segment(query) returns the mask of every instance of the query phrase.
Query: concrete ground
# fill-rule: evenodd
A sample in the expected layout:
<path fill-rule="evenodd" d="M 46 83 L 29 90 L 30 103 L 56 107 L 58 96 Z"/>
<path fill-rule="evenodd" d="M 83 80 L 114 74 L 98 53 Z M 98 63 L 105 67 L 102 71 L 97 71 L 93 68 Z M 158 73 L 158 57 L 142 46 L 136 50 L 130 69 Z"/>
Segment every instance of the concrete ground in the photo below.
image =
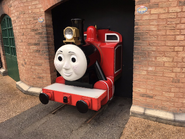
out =
<path fill-rule="evenodd" d="M 37 99 L 38 97 L 26 95 L 24 94 L 16 88 L 16 83 L 13 79 L 8 76 L 4 76 L 0 75 L 0 123 L 15 116 L 32 107 L 40 103 L 38 99 Z"/>
<path fill-rule="evenodd" d="M 131 106 L 131 99 L 123 98 L 119 97 L 115 97 L 102 112 L 97 115 L 90 123 L 86 123 L 96 112 L 90 110 L 85 114 L 79 113 L 75 107 L 66 105 L 62 109 L 58 110 L 55 114 L 52 114 L 53 110 L 62 105 L 59 103 L 51 102 L 47 105 L 40 104 L 38 97 L 26 95 L 16 89 L 15 81 L 8 76 L 0 76 L 0 139 L 67 139 L 81 139 L 85 138 L 92 139 L 154 139 L 185 139 L 185 128 L 159 123 L 144 119 L 135 117 L 129 116 L 129 110 Z"/>
<path fill-rule="evenodd" d="M 120 139 L 185 139 L 185 127 L 180 127 L 164 124 L 148 120 L 136 117 L 133 117 L 131 116 L 123 131 L 123 133 Z"/>

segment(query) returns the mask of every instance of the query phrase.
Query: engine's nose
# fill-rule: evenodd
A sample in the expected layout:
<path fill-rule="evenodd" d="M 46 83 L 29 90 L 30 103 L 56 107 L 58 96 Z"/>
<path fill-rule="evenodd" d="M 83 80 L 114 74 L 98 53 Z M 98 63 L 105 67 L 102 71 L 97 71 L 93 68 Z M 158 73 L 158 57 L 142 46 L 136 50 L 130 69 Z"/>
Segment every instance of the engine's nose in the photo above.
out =
<path fill-rule="evenodd" d="M 39 98 L 41 102 L 41 103 L 46 104 L 48 104 L 49 100 L 49 96 L 48 95 L 44 93 L 40 93 Z"/>
<path fill-rule="evenodd" d="M 82 100 L 78 100 L 80 101 L 77 101 L 76 106 L 79 112 L 84 113 L 86 113 L 88 110 L 88 106 L 86 102 Z"/>

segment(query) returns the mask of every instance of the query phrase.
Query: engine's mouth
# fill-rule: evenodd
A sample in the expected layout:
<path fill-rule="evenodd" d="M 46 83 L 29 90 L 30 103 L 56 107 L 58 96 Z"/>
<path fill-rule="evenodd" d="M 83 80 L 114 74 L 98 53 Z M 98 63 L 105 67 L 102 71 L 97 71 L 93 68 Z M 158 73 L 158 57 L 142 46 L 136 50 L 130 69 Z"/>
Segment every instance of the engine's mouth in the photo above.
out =
<path fill-rule="evenodd" d="M 63 72 L 64 75 L 68 77 L 72 75 L 72 72 L 66 73 L 68 72 Z"/>

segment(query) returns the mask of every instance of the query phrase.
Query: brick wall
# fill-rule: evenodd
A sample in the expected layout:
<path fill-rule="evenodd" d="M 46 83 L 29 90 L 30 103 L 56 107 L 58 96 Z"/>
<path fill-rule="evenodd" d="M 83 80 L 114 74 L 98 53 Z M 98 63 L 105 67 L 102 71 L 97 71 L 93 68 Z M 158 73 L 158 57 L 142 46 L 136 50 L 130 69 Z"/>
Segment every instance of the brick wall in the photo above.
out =
<path fill-rule="evenodd" d="M 10 16 L 12 20 L 14 34 L 16 47 L 17 56 L 20 79 L 22 81 L 28 85 L 38 87 L 43 87 L 50 84 L 54 82 L 56 78 L 56 73 L 53 62 L 55 52 L 54 51 L 54 45 L 53 30 L 51 12 L 47 9 L 58 4 L 59 0 L 48 1 L 46 0 L 3 0 L 0 4 L 0 22 L 3 17 L 4 13 Z M 0 54 L 4 55 L 2 42 L 2 38 L 1 37 L 0 50 Z M 39 17 L 45 18 L 43 23 L 39 23 L 38 20 Z M 6 64 L 5 57 L 3 57 L 3 66 L 6 70 Z"/>
<path fill-rule="evenodd" d="M 173 112 L 181 113 L 185 113 L 185 1 L 181 0 L 136 0 L 135 15 L 135 25 L 134 58 L 134 63 L 133 96 L 133 105 L 136 105 L 148 108 L 158 109 Z M 139 14 L 136 9 L 142 5 L 148 7 L 148 11 L 143 14 Z"/>

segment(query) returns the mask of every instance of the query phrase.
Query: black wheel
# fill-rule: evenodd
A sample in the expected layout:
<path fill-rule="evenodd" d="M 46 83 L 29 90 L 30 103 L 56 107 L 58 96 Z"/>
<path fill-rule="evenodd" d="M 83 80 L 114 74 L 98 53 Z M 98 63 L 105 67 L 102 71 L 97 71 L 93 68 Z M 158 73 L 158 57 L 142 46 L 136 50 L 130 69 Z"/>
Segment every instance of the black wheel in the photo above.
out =
<path fill-rule="evenodd" d="M 79 112 L 84 113 L 86 113 L 88 110 L 88 106 L 86 102 L 82 100 L 78 100 L 80 101 L 77 101 L 76 106 Z"/>
<path fill-rule="evenodd" d="M 41 102 L 41 103 L 46 104 L 48 104 L 49 100 L 49 96 L 48 95 L 44 93 L 40 93 L 39 98 Z"/>

